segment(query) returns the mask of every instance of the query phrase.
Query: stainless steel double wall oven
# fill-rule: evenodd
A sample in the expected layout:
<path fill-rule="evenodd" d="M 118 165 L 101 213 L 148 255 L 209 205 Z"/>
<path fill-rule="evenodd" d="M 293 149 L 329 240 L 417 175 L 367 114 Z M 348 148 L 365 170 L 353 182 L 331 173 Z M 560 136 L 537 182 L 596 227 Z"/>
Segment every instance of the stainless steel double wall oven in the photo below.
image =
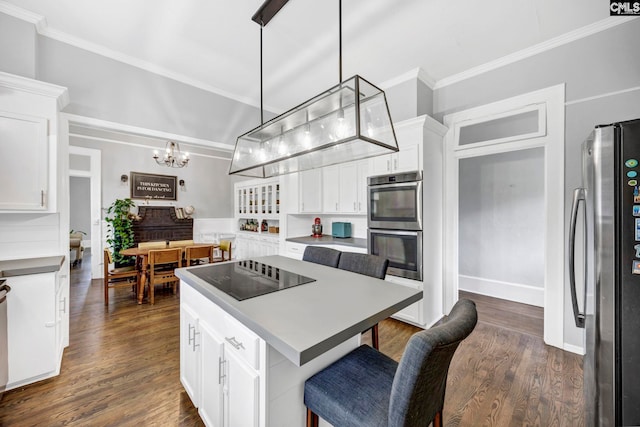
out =
<path fill-rule="evenodd" d="M 418 171 L 369 177 L 368 182 L 368 252 L 389 259 L 388 274 L 416 280 L 422 280 L 422 173 Z"/>

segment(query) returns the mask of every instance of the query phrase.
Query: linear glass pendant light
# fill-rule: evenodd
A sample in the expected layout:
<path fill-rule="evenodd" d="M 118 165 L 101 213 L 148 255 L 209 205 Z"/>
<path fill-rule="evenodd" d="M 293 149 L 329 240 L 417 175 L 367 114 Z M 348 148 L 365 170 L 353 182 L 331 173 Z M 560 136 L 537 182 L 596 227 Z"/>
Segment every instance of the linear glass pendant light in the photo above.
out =
<path fill-rule="evenodd" d="M 340 83 L 315 97 L 238 137 L 230 168 L 229 174 L 266 178 L 390 153 L 399 151 L 384 92 L 358 75 L 342 81 L 340 69 Z M 258 16 L 262 10 L 269 11 L 268 4 L 276 0 L 268 0 L 254 16 L 263 27 L 273 16 Z M 284 5 L 280 0 L 280 8 Z"/>

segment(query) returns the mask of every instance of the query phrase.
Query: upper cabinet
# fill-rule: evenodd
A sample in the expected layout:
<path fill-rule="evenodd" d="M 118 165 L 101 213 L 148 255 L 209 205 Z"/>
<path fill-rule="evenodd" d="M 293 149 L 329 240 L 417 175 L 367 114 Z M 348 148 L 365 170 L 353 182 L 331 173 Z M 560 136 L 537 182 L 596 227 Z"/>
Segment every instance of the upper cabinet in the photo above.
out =
<path fill-rule="evenodd" d="M 422 139 L 418 140 L 414 139 L 401 130 L 396 132 L 399 146 L 399 151 L 391 154 L 375 157 L 371 159 L 371 175 L 380 175 L 420 170 L 422 169 L 421 162 L 421 151 Z"/>
<path fill-rule="evenodd" d="M 311 169 L 299 173 L 299 178 L 300 182 L 299 187 L 299 213 L 318 213 L 322 212 L 322 169 Z"/>
<path fill-rule="evenodd" d="M 68 102 L 66 89 L 61 87 L 0 72 L 0 88 L 2 92 L 0 99 L 0 156 L 6 160 L 0 170 L 0 180 L 3 184 L 0 188 L 0 212 L 15 212 L 34 211 L 57 212 L 58 181 L 57 172 L 64 153 L 60 151 L 58 141 L 58 112 Z"/>
<path fill-rule="evenodd" d="M 366 192 L 369 163 L 367 159 L 362 161 L 352 162 L 326 167 L 322 171 L 322 213 L 366 214 Z"/>
<path fill-rule="evenodd" d="M 251 184 L 238 183 L 235 187 L 236 217 L 252 218 L 256 217 L 278 219 L 280 211 L 280 184 L 278 179 L 256 183 L 254 180 Z"/>

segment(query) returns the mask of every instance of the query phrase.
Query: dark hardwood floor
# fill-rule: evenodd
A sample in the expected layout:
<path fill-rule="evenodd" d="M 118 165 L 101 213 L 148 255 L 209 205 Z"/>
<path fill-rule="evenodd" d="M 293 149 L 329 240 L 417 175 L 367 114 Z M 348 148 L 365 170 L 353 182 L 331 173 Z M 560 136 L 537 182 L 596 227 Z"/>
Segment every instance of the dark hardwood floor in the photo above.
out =
<path fill-rule="evenodd" d="M 155 306 L 137 304 L 128 289 L 114 289 L 108 309 L 104 306 L 101 280 L 90 281 L 89 260 L 86 256 L 82 266 L 71 271 L 70 346 L 65 350 L 60 376 L 6 392 L 0 402 L 0 426 L 199 426 L 203 425 L 179 381 L 179 298 L 169 292 L 157 294 Z M 582 390 L 582 357 L 543 344 L 542 337 L 542 309 L 473 294 L 462 294 L 477 302 L 479 322 L 474 332 L 460 345 L 450 368 L 443 419 L 445 426 L 584 426 Z M 389 318 L 380 324 L 381 350 L 398 361 L 409 337 L 419 329 Z"/>

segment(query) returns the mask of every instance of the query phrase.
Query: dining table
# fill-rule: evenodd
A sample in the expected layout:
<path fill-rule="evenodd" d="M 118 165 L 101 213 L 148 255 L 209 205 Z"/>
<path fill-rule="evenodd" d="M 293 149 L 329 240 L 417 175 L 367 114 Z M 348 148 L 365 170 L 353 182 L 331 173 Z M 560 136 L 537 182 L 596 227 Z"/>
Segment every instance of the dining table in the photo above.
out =
<path fill-rule="evenodd" d="M 172 249 L 180 248 L 183 257 L 187 247 L 202 246 L 213 246 L 214 250 L 220 247 L 218 243 L 203 243 L 198 243 L 181 245 L 177 245 L 162 247 L 139 247 L 137 246 L 120 250 L 120 254 L 123 256 L 129 256 L 136 257 L 137 260 L 136 265 L 138 269 L 140 278 L 139 281 L 137 300 L 138 304 L 141 306 L 144 295 L 144 289 L 147 278 L 148 260 L 149 250 Z"/>

